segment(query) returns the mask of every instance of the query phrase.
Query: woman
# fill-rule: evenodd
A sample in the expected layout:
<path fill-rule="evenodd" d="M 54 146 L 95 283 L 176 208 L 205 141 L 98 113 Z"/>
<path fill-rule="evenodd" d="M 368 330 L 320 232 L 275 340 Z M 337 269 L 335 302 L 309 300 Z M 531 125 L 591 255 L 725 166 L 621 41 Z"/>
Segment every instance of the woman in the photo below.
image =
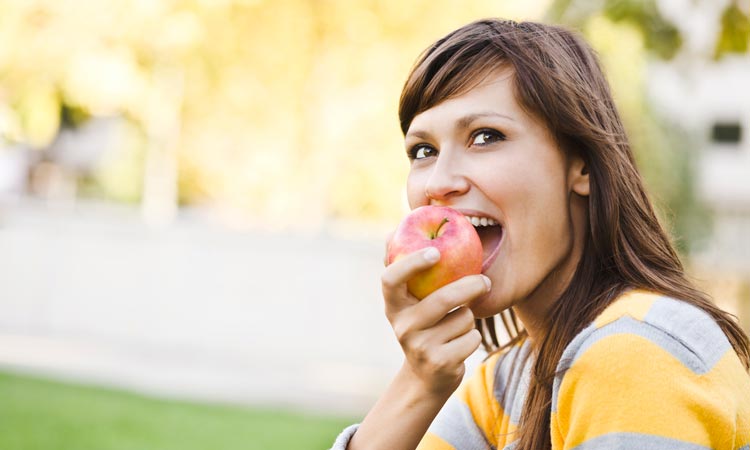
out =
<path fill-rule="evenodd" d="M 402 93 L 399 113 L 411 168 L 406 186 L 411 208 L 429 204 L 454 207 L 466 215 L 494 220 L 498 225 L 478 228 L 485 252 L 483 274 L 463 278 L 418 301 L 406 291 L 406 281 L 440 259 L 436 248 L 413 253 L 386 267 L 382 277 L 386 314 L 405 353 L 404 365 L 361 425 L 350 427 L 339 436 L 334 448 L 363 449 L 556 449 L 711 448 L 750 449 L 750 347 L 747 337 L 730 315 L 717 308 L 687 280 L 679 260 L 649 203 L 621 122 L 594 53 L 582 39 L 562 28 L 534 23 L 482 20 L 462 27 L 430 46 L 413 69 Z M 491 354 L 462 385 L 465 360 L 482 342 Z M 501 346 L 495 331 L 495 318 L 501 318 L 511 339 Z"/>

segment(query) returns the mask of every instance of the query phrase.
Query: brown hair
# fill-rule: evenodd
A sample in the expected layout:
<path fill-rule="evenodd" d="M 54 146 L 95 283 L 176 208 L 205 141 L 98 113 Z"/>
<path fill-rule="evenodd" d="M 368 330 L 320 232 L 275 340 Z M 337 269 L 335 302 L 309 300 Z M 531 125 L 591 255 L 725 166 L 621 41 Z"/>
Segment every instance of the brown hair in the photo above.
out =
<path fill-rule="evenodd" d="M 715 306 L 706 294 L 696 289 L 687 278 L 677 254 L 656 216 L 644 189 L 626 134 L 595 53 L 580 36 L 561 27 L 529 22 L 519 23 L 501 20 L 480 20 L 464 26 L 439 40 L 422 54 L 408 78 L 402 93 L 399 110 L 401 129 L 406 133 L 414 117 L 444 100 L 463 94 L 481 82 L 486 75 L 501 66 L 513 68 L 515 97 L 524 110 L 546 123 L 562 150 L 581 154 L 590 173 L 589 221 L 584 251 L 572 280 L 548 316 L 544 334 L 534 343 L 537 351 L 530 385 L 521 419 L 518 450 L 550 449 L 550 412 L 553 382 L 559 360 L 570 341 L 626 289 L 639 288 L 659 293 L 694 305 L 710 314 L 721 328 L 746 368 L 750 368 L 750 342 L 734 317 Z M 478 321 L 486 349 L 502 349 L 495 334 L 494 317 Z M 504 315 L 500 314 L 509 336 L 521 338 L 513 316 L 510 326 Z"/>

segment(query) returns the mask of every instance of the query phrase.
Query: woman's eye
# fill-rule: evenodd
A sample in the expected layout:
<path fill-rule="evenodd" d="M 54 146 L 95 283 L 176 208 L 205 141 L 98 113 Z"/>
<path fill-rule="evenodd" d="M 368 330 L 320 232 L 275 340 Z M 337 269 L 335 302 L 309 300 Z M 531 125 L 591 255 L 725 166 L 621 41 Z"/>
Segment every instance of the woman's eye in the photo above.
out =
<path fill-rule="evenodd" d="M 499 141 L 505 140 L 505 136 L 501 133 L 495 131 L 489 130 L 482 130 L 475 134 L 471 145 L 485 145 L 493 143 Z"/>
<path fill-rule="evenodd" d="M 426 146 L 417 146 L 412 149 L 411 154 L 413 160 L 422 159 L 433 156 L 437 156 L 437 152 L 434 148 Z"/>

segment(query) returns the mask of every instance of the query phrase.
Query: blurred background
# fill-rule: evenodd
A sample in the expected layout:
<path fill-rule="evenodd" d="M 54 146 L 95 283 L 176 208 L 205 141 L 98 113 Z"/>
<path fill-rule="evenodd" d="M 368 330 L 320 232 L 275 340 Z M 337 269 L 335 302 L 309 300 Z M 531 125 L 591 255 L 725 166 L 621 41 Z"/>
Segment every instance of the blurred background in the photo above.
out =
<path fill-rule="evenodd" d="M 407 210 L 403 188 L 407 169 L 396 113 L 401 86 L 418 54 L 438 37 L 472 20 L 489 17 L 551 21 L 579 29 L 601 56 L 651 194 L 695 281 L 750 328 L 750 0 L 474 0 L 272 0 L 0 0 L 0 439 L 2 449 L 60 449 L 327 448 L 344 425 L 361 420 L 401 362 L 400 352 L 382 312 L 379 283 L 385 235 Z"/>

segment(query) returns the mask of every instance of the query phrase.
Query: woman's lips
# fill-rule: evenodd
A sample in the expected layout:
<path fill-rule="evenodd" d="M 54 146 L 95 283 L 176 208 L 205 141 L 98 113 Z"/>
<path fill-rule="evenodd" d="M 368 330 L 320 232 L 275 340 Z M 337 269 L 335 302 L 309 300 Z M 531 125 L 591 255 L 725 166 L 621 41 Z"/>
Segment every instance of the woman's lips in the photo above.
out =
<path fill-rule="evenodd" d="M 480 211 L 471 209 L 456 209 L 460 212 L 471 222 L 478 234 L 482 243 L 483 251 L 483 257 L 482 272 L 488 269 L 497 258 L 504 235 L 504 228 L 499 220 Z"/>
<path fill-rule="evenodd" d="M 485 227 L 480 227 L 476 228 L 478 234 L 482 243 L 483 251 L 483 257 L 482 272 L 484 272 L 493 264 L 499 253 L 504 236 L 504 228 L 498 224 L 497 226 Z"/>

